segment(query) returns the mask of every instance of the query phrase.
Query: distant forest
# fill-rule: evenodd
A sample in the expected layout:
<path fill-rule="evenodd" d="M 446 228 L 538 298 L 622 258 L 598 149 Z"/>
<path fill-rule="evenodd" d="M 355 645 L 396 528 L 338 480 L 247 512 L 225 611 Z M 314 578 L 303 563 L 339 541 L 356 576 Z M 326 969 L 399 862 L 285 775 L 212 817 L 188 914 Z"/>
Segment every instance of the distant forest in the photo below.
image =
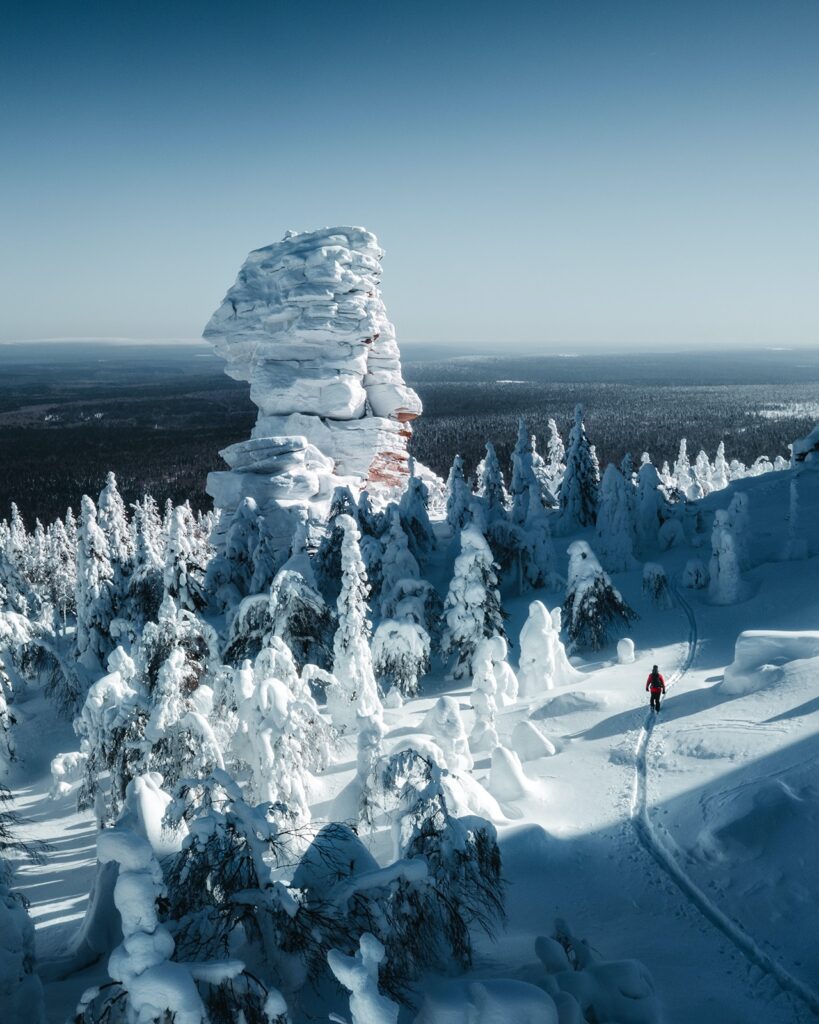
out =
<path fill-rule="evenodd" d="M 656 463 L 673 459 L 683 435 L 693 456 L 701 446 L 712 456 L 719 441 L 725 440 L 727 456 L 751 463 L 758 455 L 788 455 L 787 443 L 807 432 L 819 418 L 819 360 L 732 357 L 584 357 L 580 359 L 460 359 L 406 364 L 406 376 L 424 400 L 424 415 L 416 424 L 413 453 L 444 477 L 456 452 L 462 454 L 470 472 L 483 454 L 485 441 L 493 440 L 503 463 L 507 464 L 521 414 L 540 442 L 546 435 L 548 418 L 555 418 L 565 438 L 576 402 L 585 405 L 587 429 L 602 464 L 648 450 Z M 221 363 L 203 346 L 100 352 L 89 345 L 71 353 L 63 346 L 25 359 L 26 353 L 0 348 L 0 519 L 14 500 L 27 520 L 50 521 L 70 505 L 77 511 L 82 493 L 98 494 L 109 468 L 115 471 L 125 500 L 133 501 L 146 492 L 177 503 L 189 499 L 194 509 L 211 507 L 204 488 L 208 471 L 222 468 L 219 449 L 248 436 L 256 416 L 245 385 L 225 378 Z"/>

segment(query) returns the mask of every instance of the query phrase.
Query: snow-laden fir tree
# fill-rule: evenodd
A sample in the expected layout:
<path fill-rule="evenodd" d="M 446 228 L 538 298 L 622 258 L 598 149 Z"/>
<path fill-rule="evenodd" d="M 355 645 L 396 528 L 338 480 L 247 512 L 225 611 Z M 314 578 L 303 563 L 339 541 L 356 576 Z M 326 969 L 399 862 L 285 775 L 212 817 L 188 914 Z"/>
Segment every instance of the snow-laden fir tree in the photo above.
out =
<path fill-rule="evenodd" d="M 632 513 L 632 505 L 629 499 L 626 482 L 614 464 L 610 463 L 604 473 L 600 490 L 600 502 L 596 524 L 597 550 L 602 563 L 609 572 L 625 572 L 635 566 L 634 554 L 635 531 Z"/>
<path fill-rule="evenodd" d="M 653 464 L 649 461 L 642 464 L 638 474 L 638 487 L 636 503 L 636 529 L 639 546 L 644 551 L 651 551 L 657 548 L 659 530 L 670 515 L 669 505 L 659 476 Z"/>
<path fill-rule="evenodd" d="M 107 541 L 97 522 L 96 508 L 90 497 L 84 494 L 81 505 L 81 515 L 77 545 L 77 569 L 76 592 L 77 624 L 76 643 L 79 659 L 89 670 L 101 666 L 112 649 L 109 633 L 109 626 L 114 614 L 112 591 L 114 574 L 109 555 Z"/>
<path fill-rule="evenodd" d="M 557 571 L 550 524 L 551 513 L 546 510 L 534 489 L 530 489 L 527 514 L 518 534 L 518 546 L 521 574 L 521 583 L 533 589 L 555 589 L 561 585 L 561 578 Z"/>
<path fill-rule="evenodd" d="M 715 514 L 711 540 L 712 552 L 709 568 L 709 597 L 713 604 L 728 605 L 736 603 L 744 599 L 746 592 L 746 587 L 741 574 L 741 566 L 736 533 L 728 510 L 720 509 Z"/>
<path fill-rule="evenodd" d="M 358 506 L 349 487 L 339 486 L 334 490 L 323 535 L 312 561 L 312 565 L 317 587 L 327 603 L 331 605 L 337 601 L 341 577 L 341 551 L 344 533 L 338 522 L 339 515 L 351 516 L 357 523 Z"/>
<path fill-rule="evenodd" d="M 606 645 L 615 626 L 626 626 L 637 617 L 633 611 L 625 602 L 601 566 L 590 546 L 584 541 L 575 541 L 568 548 L 569 562 L 567 592 L 563 607 L 568 638 L 573 648 L 597 650 Z"/>
<path fill-rule="evenodd" d="M 471 488 L 465 476 L 462 456 L 456 453 L 446 483 L 446 516 L 447 522 L 453 533 L 459 532 L 470 519 L 470 504 L 473 497 Z"/>
<path fill-rule="evenodd" d="M 388 507 L 385 514 L 386 528 L 380 541 L 382 547 L 381 558 L 381 613 L 385 615 L 384 608 L 392 602 L 396 588 L 405 579 L 420 579 L 420 571 L 418 562 L 410 549 L 410 543 L 397 507 L 393 504 Z"/>
<path fill-rule="evenodd" d="M 566 453 L 564 444 L 555 420 L 551 417 L 548 421 L 549 438 L 547 442 L 546 457 L 546 463 L 551 492 L 558 493 L 565 469 L 566 463 Z"/>
<path fill-rule="evenodd" d="M 751 566 L 750 551 L 750 536 L 751 524 L 748 495 L 742 491 L 736 491 L 731 500 L 728 507 L 728 519 L 733 532 L 736 552 L 741 570 L 747 570 Z"/>
<path fill-rule="evenodd" d="M 192 611 L 203 608 L 207 602 L 199 578 L 203 568 L 194 562 L 194 553 L 189 526 L 183 507 L 175 507 L 172 512 L 165 555 L 163 578 L 164 592 L 176 602 L 177 606 Z"/>
<path fill-rule="evenodd" d="M 372 647 L 373 670 L 385 693 L 394 687 L 402 699 L 416 697 L 419 691 L 421 678 L 430 671 L 430 638 L 424 626 L 408 618 L 399 620 L 386 618 L 380 622 L 374 633 Z"/>
<path fill-rule="evenodd" d="M 566 466 L 559 490 L 562 529 L 566 532 L 571 532 L 575 529 L 593 525 L 596 521 L 599 498 L 600 473 L 597 458 L 586 434 L 583 418 L 583 407 L 577 404 L 575 411 L 575 421 L 569 437 L 569 443 L 566 455 Z"/>
<path fill-rule="evenodd" d="M 478 494 L 482 499 L 485 516 L 485 523 L 488 528 L 497 520 L 504 520 L 508 517 L 506 511 L 509 501 L 499 461 L 494 446 L 491 442 L 487 442 L 485 458 L 479 463 L 477 480 Z"/>
<path fill-rule="evenodd" d="M 721 490 L 728 486 L 730 475 L 727 461 L 725 455 L 725 443 L 721 441 L 718 445 L 711 473 L 711 478 L 714 490 Z"/>
<path fill-rule="evenodd" d="M 57 518 L 48 531 L 48 556 L 51 569 L 50 582 L 50 591 L 52 603 L 64 631 L 67 626 L 68 618 L 76 612 L 76 574 L 77 570 L 76 545 L 76 537 L 73 543 L 63 521 Z"/>
<path fill-rule="evenodd" d="M 147 621 L 155 620 L 165 592 L 164 573 L 164 539 L 162 535 L 162 524 L 155 501 L 149 495 L 134 505 L 134 515 L 135 545 L 131 575 L 128 582 L 127 609 L 129 619 L 137 626 Z"/>
<path fill-rule="evenodd" d="M 422 559 L 435 547 L 435 539 L 428 513 L 429 503 L 429 489 L 421 478 L 415 474 L 414 460 L 410 461 L 410 473 L 406 489 L 401 497 L 398 508 L 401 524 L 409 540 L 410 547 L 417 558 Z"/>
<path fill-rule="evenodd" d="M 100 493 L 98 503 L 98 523 L 106 537 L 110 557 L 114 571 L 116 591 L 124 595 L 127 585 L 127 578 L 131 572 L 135 548 L 135 540 L 124 502 L 118 489 L 116 478 L 114 472 L 108 472 L 106 481 L 106 485 Z"/>
<path fill-rule="evenodd" d="M 219 610 L 225 611 L 238 605 L 242 599 L 250 593 L 250 585 L 253 575 L 253 555 L 259 540 L 258 522 L 259 516 L 258 506 L 253 498 L 247 496 L 239 504 L 226 524 L 224 541 L 221 553 L 209 562 L 205 579 L 205 590 Z M 170 534 L 175 513 L 172 505 L 165 511 L 164 528 L 166 535 Z"/>
<path fill-rule="evenodd" d="M 487 541 L 476 525 L 471 524 L 461 532 L 461 550 L 454 563 L 453 575 L 444 604 L 445 625 L 442 640 L 442 651 L 445 658 L 456 655 L 453 678 L 463 678 L 470 673 L 473 654 L 480 640 L 490 636 L 505 636 L 498 583 L 497 568 Z"/>
<path fill-rule="evenodd" d="M 340 556 L 341 566 L 341 586 L 337 602 L 338 626 L 335 634 L 333 671 L 339 685 L 328 692 L 328 706 L 334 725 L 341 731 L 349 731 L 355 728 L 358 715 L 369 716 L 380 712 L 381 706 L 374 674 L 369 643 L 371 632 L 367 604 L 368 585 L 359 545 L 360 534 L 354 518 L 342 513 L 336 519 L 336 526 L 342 533 Z"/>

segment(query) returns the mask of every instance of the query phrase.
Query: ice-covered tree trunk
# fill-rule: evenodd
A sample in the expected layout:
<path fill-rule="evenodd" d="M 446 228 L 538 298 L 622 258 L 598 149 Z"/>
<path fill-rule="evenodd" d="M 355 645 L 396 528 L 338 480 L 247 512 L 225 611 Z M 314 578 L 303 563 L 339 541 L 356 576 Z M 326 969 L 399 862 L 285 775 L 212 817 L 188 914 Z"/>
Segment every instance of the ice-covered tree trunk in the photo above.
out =
<path fill-rule="evenodd" d="M 341 589 L 337 600 L 338 626 L 334 639 L 334 672 L 339 684 L 339 694 L 328 693 L 328 703 L 334 724 L 342 731 L 355 729 L 357 714 L 366 717 L 380 713 L 381 704 L 375 679 L 369 642 L 371 631 L 366 600 L 368 591 L 366 573 L 359 546 L 360 533 L 354 520 L 349 515 L 339 515 L 335 523 L 342 532 L 341 553 Z"/>
<path fill-rule="evenodd" d="M 469 525 L 461 532 L 461 552 L 455 559 L 453 575 L 444 605 L 445 626 L 442 638 L 442 650 L 445 657 L 457 654 L 456 663 L 452 673 L 454 678 L 462 678 L 469 674 L 475 649 L 481 639 L 494 635 L 505 636 L 496 569 L 488 543 L 476 525 Z"/>
<path fill-rule="evenodd" d="M 570 435 L 568 449 L 566 455 L 566 466 L 559 492 L 562 527 L 565 532 L 592 525 L 596 522 L 599 497 L 600 472 L 596 456 L 586 434 L 583 419 L 583 408 L 579 404 L 575 410 L 575 422 Z"/>

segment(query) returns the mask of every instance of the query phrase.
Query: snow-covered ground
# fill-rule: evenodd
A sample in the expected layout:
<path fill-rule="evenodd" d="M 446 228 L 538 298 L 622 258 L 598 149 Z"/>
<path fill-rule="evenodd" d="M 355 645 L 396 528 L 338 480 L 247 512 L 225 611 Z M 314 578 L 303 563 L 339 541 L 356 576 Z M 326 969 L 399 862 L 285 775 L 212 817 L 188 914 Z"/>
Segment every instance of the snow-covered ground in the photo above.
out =
<path fill-rule="evenodd" d="M 819 1015 L 819 921 L 813 911 L 819 894 L 819 857 L 815 840 L 819 811 L 819 658 L 805 657 L 805 647 L 781 645 L 772 669 L 763 644 L 745 644 L 745 693 L 722 684 L 742 630 L 812 631 L 819 624 L 818 558 L 774 562 L 783 536 L 771 510 L 787 507 L 787 473 L 743 481 L 755 513 L 753 543 L 764 562 L 746 573 L 749 599 L 729 606 L 710 605 L 706 591 L 677 590 L 673 607 L 657 610 L 642 593 L 640 570 L 617 574 L 614 581 L 640 617 L 629 629 L 637 651 L 634 664 L 618 664 L 612 648 L 595 660 L 575 660 L 582 673 L 578 681 L 500 709 L 497 724 L 500 744 L 514 749 L 513 730 L 529 720 L 553 743 L 554 755 L 523 761 L 526 782 L 503 790 L 487 754 L 477 754 L 472 776 L 499 797 L 498 826 L 507 888 L 508 924 L 496 941 L 478 937 L 473 977 L 533 979 L 541 969 L 533 951 L 536 936 L 551 934 L 559 917 L 609 960 L 639 959 L 654 977 L 663 1020 L 669 1024 L 810 1021 Z M 84 913 L 95 868 L 94 816 L 76 813 L 73 796 L 50 799 L 50 758 L 76 745 L 68 725 L 56 721 L 50 705 L 36 693 L 15 707 L 17 749 L 24 755 L 7 778 L 25 822 L 24 835 L 50 844 L 44 865 L 20 864 L 16 883 L 31 902 L 50 1022 L 63 1022 L 86 986 L 106 979 L 104 962 L 64 978 L 60 962 Z M 387 750 L 424 743 L 426 714 L 441 694 L 458 701 L 469 733 L 473 720 L 470 683 L 452 683 L 441 672 L 426 678 L 422 697 L 385 711 Z M 356 750 L 351 745 L 318 781 L 310 803 L 314 822 L 347 817 Z M 519 635 L 533 598 L 557 606 L 562 594 L 532 592 L 504 598 L 512 662 L 517 663 Z M 658 719 L 649 718 L 644 680 L 655 662 L 671 685 Z M 688 557 L 704 554 L 686 545 L 657 556 L 671 580 L 679 579 Z M 446 560 L 447 527 L 438 523 L 440 565 L 426 571 L 434 583 Z M 727 503 L 727 493 L 702 502 L 705 513 Z M 388 854 L 385 834 L 372 837 L 375 856 Z M 448 983 L 441 978 L 423 987 L 430 994 Z"/>

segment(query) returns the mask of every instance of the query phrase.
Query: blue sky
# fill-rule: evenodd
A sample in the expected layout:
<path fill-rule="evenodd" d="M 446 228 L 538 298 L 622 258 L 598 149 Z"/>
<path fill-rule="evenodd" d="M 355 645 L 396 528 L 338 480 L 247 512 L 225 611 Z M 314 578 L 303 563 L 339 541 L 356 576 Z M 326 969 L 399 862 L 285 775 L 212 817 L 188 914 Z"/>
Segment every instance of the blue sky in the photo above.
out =
<path fill-rule="evenodd" d="M 0 52 L 0 340 L 62 336 L 195 337 L 231 283 L 247 251 L 277 239 L 287 230 L 357 222 L 376 232 L 386 250 L 383 291 L 402 344 L 440 342 L 473 350 L 512 345 L 535 351 L 819 343 L 816 243 L 819 219 L 819 2 L 576 2 L 546 3 L 316 2 L 34 3 L 6 5 Z"/>

